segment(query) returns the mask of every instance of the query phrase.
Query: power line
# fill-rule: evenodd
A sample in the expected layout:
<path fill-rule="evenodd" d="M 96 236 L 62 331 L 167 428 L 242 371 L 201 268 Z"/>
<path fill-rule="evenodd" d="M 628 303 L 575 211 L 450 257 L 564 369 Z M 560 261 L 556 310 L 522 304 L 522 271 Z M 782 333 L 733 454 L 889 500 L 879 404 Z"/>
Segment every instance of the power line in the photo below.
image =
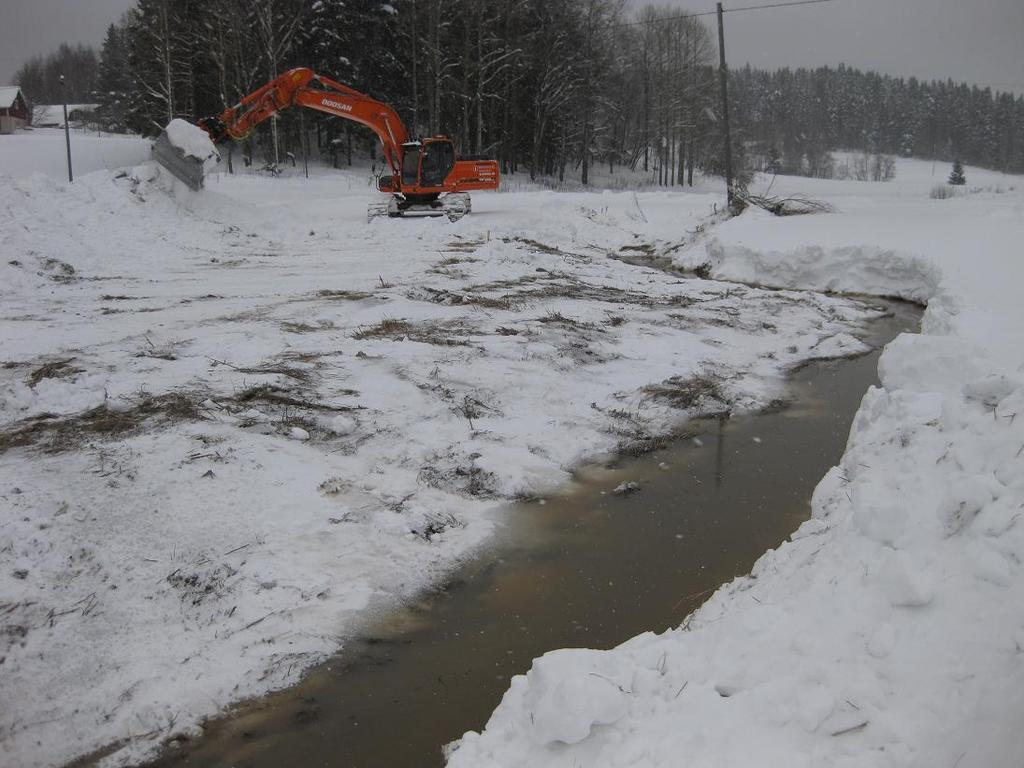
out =
<path fill-rule="evenodd" d="M 723 13 L 752 11 L 787 7 L 819 4 L 837 1 L 835 0 L 791 0 L 787 2 L 734 8 L 723 8 Z M 710 11 L 696 12 L 636 21 L 615 23 L 608 26 L 634 26 L 715 15 L 718 13 L 715 9 Z"/>
<path fill-rule="evenodd" d="M 716 15 L 717 11 L 706 11 L 702 12 L 690 13 L 644 20 L 640 20 L 628 22 L 620 22 L 609 24 L 610 27 L 621 26 L 633 26 L 651 24 L 707 16 L 712 15 Z M 816 0 L 819 2 L 832 0 Z"/>
<path fill-rule="evenodd" d="M 751 6 L 736 8 L 723 8 L 723 13 L 757 10 L 786 7 L 818 4 L 828 2 L 833 2 L 836 0 L 791 0 L 793 1 L 766 5 Z"/>

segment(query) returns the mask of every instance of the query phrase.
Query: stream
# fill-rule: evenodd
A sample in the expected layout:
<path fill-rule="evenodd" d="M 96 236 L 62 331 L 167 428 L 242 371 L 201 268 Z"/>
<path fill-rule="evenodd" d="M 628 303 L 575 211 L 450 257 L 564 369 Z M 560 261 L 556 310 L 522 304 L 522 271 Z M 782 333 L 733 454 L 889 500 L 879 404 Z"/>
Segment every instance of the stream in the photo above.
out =
<path fill-rule="evenodd" d="M 646 630 L 660 631 L 679 624 L 722 583 L 747 572 L 762 553 L 778 545 L 810 515 L 809 500 L 818 481 L 843 453 L 853 416 L 867 387 L 875 383 L 879 348 L 901 332 L 918 330 L 920 308 L 886 301 L 889 316 L 871 323 L 864 338 L 874 351 L 854 359 L 811 363 L 793 372 L 788 388 L 789 406 L 773 412 L 691 423 L 691 436 L 654 453 L 581 470 L 569 493 L 545 501 L 517 504 L 505 517 L 510 524 L 478 558 L 457 570 L 445 584 L 408 605 L 369 620 L 336 657 L 315 669 L 299 685 L 245 704 L 208 725 L 202 738 L 168 751 L 155 765 L 254 768 L 289 766 L 335 766 L 343 768 L 431 768 L 443 765 L 441 747 L 469 730 L 481 730 L 514 675 L 527 671 L 534 657 L 561 647 L 610 648 Z M 624 482 L 638 483 L 637 492 L 616 495 L 612 490 Z"/>

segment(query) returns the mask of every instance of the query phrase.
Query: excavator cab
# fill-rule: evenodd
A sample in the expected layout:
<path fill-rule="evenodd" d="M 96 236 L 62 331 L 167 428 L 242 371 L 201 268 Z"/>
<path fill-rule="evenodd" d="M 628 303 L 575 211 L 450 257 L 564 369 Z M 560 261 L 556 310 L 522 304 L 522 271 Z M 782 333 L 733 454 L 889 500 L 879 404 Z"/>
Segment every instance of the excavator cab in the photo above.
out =
<path fill-rule="evenodd" d="M 402 145 L 402 162 L 401 185 L 404 192 L 415 194 L 429 194 L 434 191 L 439 192 L 455 164 L 455 151 L 453 142 L 449 139 L 440 137 L 421 141 L 407 142 Z"/>
<path fill-rule="evenodd" d="M 453 142 L 449 139 L 434 138 L 422 144 L 420 167 L 420 186 L 425 187 L 441 187 L 455 165 L 455 152 Z"/>
<path fill-rule="evenodd" d="M 401 160 L 397 174 L 379 176 L 377 183 L 379 191 L 392 194 L 392 199 L 387 202 L 380 201 L 371 203 L 368 209 L 368 221 L 379 215 L 400 216 L 408 214 L 419 215 L 446 215 L 453 221 L 470 212 L 471 206 L 469 195 L 465 192 L 453 190 L 452 176 L 458 165 L 453 141 L 449 138 L 441 136 L 415 141 L 401 143 Z M 494 181 L 483 181 L 484 186 L 478 188 L 493 188 L 497 186 L 496 167 Z"/>

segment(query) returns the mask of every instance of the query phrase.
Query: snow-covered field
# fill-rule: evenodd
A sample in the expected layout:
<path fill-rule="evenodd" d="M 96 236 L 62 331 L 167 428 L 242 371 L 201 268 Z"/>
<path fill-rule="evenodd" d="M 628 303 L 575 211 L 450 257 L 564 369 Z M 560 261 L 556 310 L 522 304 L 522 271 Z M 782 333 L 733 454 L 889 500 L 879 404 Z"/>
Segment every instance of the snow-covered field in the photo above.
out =
<path fill-rule="evenodd" d="M 16 178 L 42 173 L 58 180 L 67 180 L 67 149 L 64 129 L 36 128 L 3 136 L 4 141 L 0 146 L 0 157 L 3 163 L 0 174 Z M 111 170 L 149 160 L 151 142 L 139 137 L 96 133 L 74 128 L 70 133 L 73 173 L 76 177 L 99 170 Z"/>
<path fill-rule="evenodd" d="M 970 169 L 970 193 L 953 200 L 929 200 L 929 189 L 949 171 L 924 162 L 899 161 L 896 181 L 886 184 L 777 179 L 772 194 L 797 191 L 833 202 L 837 214 L 787 218 L 752 212 L 717 227 L 686 250 L 660 254 L 680 266 L 704 266 L 713 277 L 775 286 L 909 295 L 928 302 L 922 336 L 903 335 L 887 347 L 879 364 L 882 387 L 869 390 L 858 412 L 843 461 L 822 480 L 813 499 L 813 515 L 784 546 L 763 556 L 749 575 L 724 586 L 677 630 L 639 636 L 613 650 L 558 650 L 537 659 L 528 674 L 516 678 L 482 734 L 469 733 L 452 747 L 449 768 L 581 766 L 779 766 L 1018 768 L 1024 764 L 1024 401 L 1024 179 Z"/>
<path fill-rule="evenodd" d="M 697 411 L 757 408 L 779 395 L 785 369 L 806 360 L 861 351 L 856 335 L 875 311 L 850 299 L 692 279 L 624 262 L 677 242 L 709 218 L 719 197 L 711 194 L 517 192 L 474 196 L 474 214 L 453 224 L 444 219 L 365 221 L 369 174 L 316 170 L 312 179 L 214 176 L 203 193 L 193 195 L 144 165 L 125 172 L 98 171 L 65 185 L 58 174 L 0 178 L 0 764 L 56 766 L 91 750 L 112 747 L 109 764 L 133 762 L 233 702 L 295 681 L 308 666 L 337 650 L 366 608 L 411 594 L 478 547 L 505 515 L 504 500 L 556 493 L 582 461 L 629 445 L 642 447 Z M 901 270 L 885 293 L 930 296 L 938 277 L 909 256 L 894 252 L 887 260 Z M 52 138 L 38 131 L 0 142 L 0 159 Z"/>

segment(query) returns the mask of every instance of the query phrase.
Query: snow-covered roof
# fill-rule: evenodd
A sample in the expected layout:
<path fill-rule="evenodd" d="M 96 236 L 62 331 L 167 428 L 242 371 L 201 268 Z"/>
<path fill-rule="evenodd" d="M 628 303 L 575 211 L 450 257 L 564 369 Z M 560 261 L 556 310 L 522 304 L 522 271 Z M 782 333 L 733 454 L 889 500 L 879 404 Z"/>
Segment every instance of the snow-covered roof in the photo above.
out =
<path fill-rule="evenodd" d="M 59 125 L 63 123 L 63 104 L 56 104 L 54 105 L 36 105 L 33 109 L 33 124 L 38 126 L 55 125 Z M 98 108 L 99 104 L 68 104 L 67 107 L 69 117 L 76 111 L 94 111 Z"/>
<path fill-rule="evenodd" d="M 5 86 L 0 88 L 0 109 L 4 109 L 12 107 L 20 91 L 19 86 Z"/>

